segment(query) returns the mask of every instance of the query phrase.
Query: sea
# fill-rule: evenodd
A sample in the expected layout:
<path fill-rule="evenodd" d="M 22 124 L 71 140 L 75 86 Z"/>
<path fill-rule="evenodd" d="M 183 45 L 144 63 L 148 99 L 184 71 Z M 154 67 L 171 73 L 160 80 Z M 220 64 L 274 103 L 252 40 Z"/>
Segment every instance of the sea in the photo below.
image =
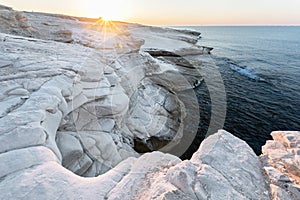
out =
<path fill-rule="evenodd" d="M 283 131 L 296 130 L 300 131 L 300 26 L 198 26 L 186 27 L 175 27 L 177 28 L 195 30 L 201 32 L 202 37 L 199 41 L 200 45 L 206 46 L 214 48 L 211 55 L 215 62 L 223 79 L 225 88 L 227 105 L 225 124 L 222 128 L 230 132 L 241 139 L 245 141 L 250 145 L 257 155 L 261 154 L 261 148 L 268 140 L 272 139 L 270 135 L 271 131 Z M 204 84 L 196 89 L 201 113 L 201 120 L 198 131 L 200 135 L 204 136 L 210 119 L 210 105 L 206 102 L 210 100 Z M 201 136 L 193 147 L 198 148 L 201 141 Z"/>

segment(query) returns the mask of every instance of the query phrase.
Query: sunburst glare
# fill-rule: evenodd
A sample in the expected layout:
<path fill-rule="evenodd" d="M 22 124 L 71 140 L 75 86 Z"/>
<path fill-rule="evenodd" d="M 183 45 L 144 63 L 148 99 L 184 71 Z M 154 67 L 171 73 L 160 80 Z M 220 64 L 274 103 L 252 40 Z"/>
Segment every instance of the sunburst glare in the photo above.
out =
<path fill-rule="evenodd" d="M 122 4 L 124 4 L 124 1 L 118 0 L 102 1 L 94 0 L 89 1 L 91 2 L 88 7 L 88 12 L 90 16 L 97 17 L 102 17 L 102 19 L 107 21 L 110 20 L 123 20 L 124 18 L 124 14 L 122 11 Z"/>

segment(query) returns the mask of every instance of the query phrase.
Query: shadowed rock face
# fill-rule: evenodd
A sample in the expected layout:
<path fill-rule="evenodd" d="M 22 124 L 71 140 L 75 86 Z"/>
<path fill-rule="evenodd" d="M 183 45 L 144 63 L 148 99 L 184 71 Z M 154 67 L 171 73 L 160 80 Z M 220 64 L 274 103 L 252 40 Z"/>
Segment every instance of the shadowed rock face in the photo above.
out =
<path fill-rule="evenodd" d="M 139 152 L 140 153 L 146 153 L 150 152 L 157 151 L 167 145 L 171 140 L 172 139 L 166 140 L 168 139 L 163 139 L 156 137 L 150 137 L 150 138 L 146 140 L 146 142 L 143 142 L 145 141 L 139 139 L 140 138 L 135 138 L 134 143 L 134 147 L 135 151 Z"/>

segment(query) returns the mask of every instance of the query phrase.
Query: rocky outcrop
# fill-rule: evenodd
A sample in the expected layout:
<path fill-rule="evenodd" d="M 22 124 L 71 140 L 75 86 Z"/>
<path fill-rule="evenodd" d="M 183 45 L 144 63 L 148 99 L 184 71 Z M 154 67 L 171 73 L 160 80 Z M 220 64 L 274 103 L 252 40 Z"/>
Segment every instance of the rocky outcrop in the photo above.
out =
<path fill-rule="evenodd" d="M 122 137 L 113 139 L 112 130 L 116 121 L 112 120 L 113 125 L 106 124 L 99 129 L 97 122 L 104 116 L 109 120 L 109 113 L 122 115 L 128 104 L 128 99 L 121 87 L 112 87 L 104 73 L 103 65 L 88 48 L 80 46 L 72 47 L 62 43 L 33 39 L 1 34 L 2 47 L 1 52 L 1 59 L 5 61 L 1 66 L 1 116 L 0 120 L 1 134 L 1 152 L 4 153 L 37 146 L 44 146 L 52 150 L 59 162 L 67 168 L 80 175 L 92 176 L 103 173 L 129 156 L 134 156 L 138 154 L 131 148 L 125 146 L 129 144 L 124 144 L 125 148 L 117 147 L 117 140 L 123 141 Z M 96 111 L 108 109 L 106 113 L 95 114 Z M 94 95 L 94 92 L 100 90 L 104 91 Z M 110 102 L 115 95 L 114 101 Z"/>
<path fill-rule="evenodd" d="M 1 32 L 4 32 L 10 34 L 15 34 L 27 36 L 31 36 L 31 26 L 25 14 L 22 12 L 12 10 L 12 8 L 4 6 L 0 6 L 0 28 Z"/>
<path fill-rule="evenodd" d="M 213 49 L 214 48 L 199 46 L 200 47 L 196 46 L 197 47 L 188 48 L 184 48 L 173 51 L 175 52 L 170 52 L 165 50 L 155 49 L 145 49 L 145 51 L 149 53 L 152 56 L 157 57 L 162 56 L 179 57 L 191 55 L 195 55 L 210 54 L 210 53 Z"/>
<path fill-rule="evenodd" d="M 269 179 L 271 184 L 271 188 L 273 199 L 300 199 L 300 162 L 299 158 L 300 152 L 299 150 L 300 146 L 300 132 L 286 131 L 288 132 L 274 132 L 271 134 L 274 140 L 270 141 L 267 141 L 266 145 L 261 149 L 263 153 L 261 157 L 264 163 L 264 168 Z"/>
<path fill-rule="evenodd" d="M 22 150 L 23 152 L 14 151 L 10 154 L 19 155 L 20 162 L 17 163 L 20 169 L 13 171 L 11 167 L 15 167 L 12 162 L 9 168 L 1 167 L 2 175 L 9 172 L 0 183 L 1 199 L 21 199 L 25 198 L 34 199 L 43 197 L 43 199 L 53 199 L 57 198 L 68 199 L 166 199 L 174 200 L 181 199 L 269 199 L 268 187 L 261 169 L 259 160 L 249 146 L 244 142 L 224 131 L 219 131 L 218 133 L 210 137 L 202 143 L 201 147 L 191 160 L 183 161 L 174 156 L 157 152 L 146 154 L 138 158 L 129 158 L 121 163 L 112 170 L 105 174 L 95 178 L 90 179 L 78 177 L 58 164 L 53 153 L 48 148 L 38 147 Z M 9 157 L 14 155 L 2 154 L 1 159 L 5 156 Z M 30 154 L 30 157 L 22 157 Z M 21 168 L 27 166 L 27 168 Z"/>
<path fill-rule="evenodd" d="M 5 144 L 1 148 L 3 153 L 30 147 L 43 146 L 49 148 L 56 156 L 59 164 L 78 175 L 86 177 L 93 177 L 104 173 L 129 157 L 138 157 L 140 152 L 158 150 L 169 144 L 164 152 L 170 152 L 176 148 L 185 132 L 196 132 L 199 119 L 196 106 L 188 106 L 198 104 L 189 82 L 182 82 L 183 88 L 181 98 L 175 92 L 176 83 L 172 81 L 172 77 L 166 77 L 163 82 L 157 81 L 165 72 L 164 66 L 156 59 L 144 52 L 140 52 L 141 48 L 145 41 L 126 32 L 137 26 L 124 23 L 109 25 L 111 32 L 103 32 L 102 22 L 96 24 L 65 16 L 37 13 L 22 13 L 31 24 L 31 36 L 36 39 L 17 36 L 22 34 L 17 32 L 13 35 L 0 33 L 1 47 L 1 73 L 0 82 L 2 86 L 1 95 L 1 115 L 0 120 L 2 140 Z M 169 64 L 168 73 L 177 70 L 175 65 Z M 16 11 L 3 7 L 8 14 L 13 15 Z M 181 33 L 181 36 L 192 37 L 187 33 Z M 185 151 L 184 147 L 190 145 L 183 145 L 181 154 Z M 185 78 L 178 73 L 177 78 Z M 23 115 L 27 115 L 26 119 L 22 119 Z M 5 22 L 11 25 L 10 20 Z M 10 121 L 9 125 L 4 125 Z"/>

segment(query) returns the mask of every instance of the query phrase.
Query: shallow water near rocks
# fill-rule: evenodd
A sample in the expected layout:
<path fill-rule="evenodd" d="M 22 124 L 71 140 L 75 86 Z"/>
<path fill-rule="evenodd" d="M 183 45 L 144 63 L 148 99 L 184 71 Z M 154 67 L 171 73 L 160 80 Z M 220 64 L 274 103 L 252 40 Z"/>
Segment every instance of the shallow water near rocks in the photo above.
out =
<path fill-rule="evenodd" d="M 201 26 L 199 27 L 176 27 L 192 29 L 202 33 L 202 38 L 198 44 L 213 47 L 212 56 L 216 63 L 222 76 L 225 86 L 227 98 L 227 113 L 224 128 L 225 129 L 247 142 L 257 154 L 261 154 L 261 146 L 265 144 L 266 140 L 271 139 L 270 132 L 277 130 L 300 130 L 300 37 L 300 27 L 267 27 L 263 26 L 259 27 L 216 27 Z M 209 98 L 205 84 L 195 90 L 199 99 L 201 118 L 198 140 L 202 140 L 205 134 L 210 119 L 209 108 Z M 201 141 L 195 141 L 197 144 Z M 197 148 L 196 144 L 193 148 Z"/>

